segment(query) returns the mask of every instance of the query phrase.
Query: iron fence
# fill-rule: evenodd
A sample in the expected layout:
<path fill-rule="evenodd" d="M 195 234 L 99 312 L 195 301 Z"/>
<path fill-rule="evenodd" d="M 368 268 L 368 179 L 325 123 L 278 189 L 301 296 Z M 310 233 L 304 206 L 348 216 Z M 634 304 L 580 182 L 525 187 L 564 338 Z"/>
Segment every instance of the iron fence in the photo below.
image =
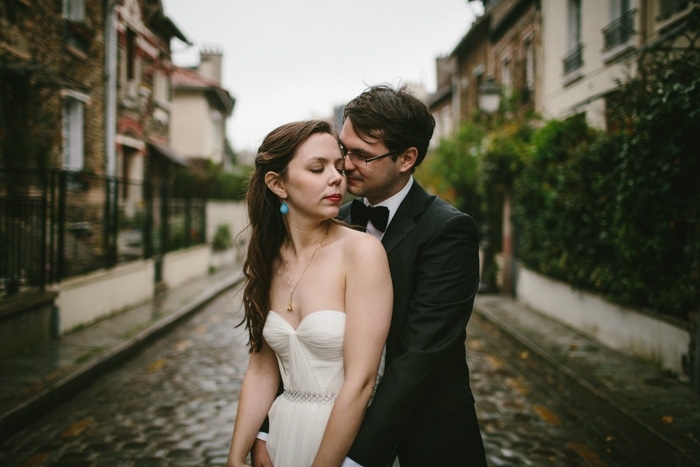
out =
<path fill-rule="evenodd" d="M 173 198 L 171 184 L 130 180 L 69 171 L 36 171 L 0 170 L 0 295 L 11 295 L 25 288 L 43 288 L 48 284 L 58 282 L 66 278 L 97 270 L 111 268 L 121 263 L 147 258 L 159 259 L 166 252 L 206 242 L 206 200 L 198 198 Z"/>

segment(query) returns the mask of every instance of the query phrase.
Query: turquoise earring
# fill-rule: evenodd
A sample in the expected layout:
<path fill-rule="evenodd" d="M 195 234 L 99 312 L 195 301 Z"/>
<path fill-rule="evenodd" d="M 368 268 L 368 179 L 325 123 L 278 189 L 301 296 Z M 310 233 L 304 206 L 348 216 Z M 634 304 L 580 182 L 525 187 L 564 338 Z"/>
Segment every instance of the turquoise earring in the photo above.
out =
<path fill-rule="evenodd" d="M 283 201 L 280 206 L 279 210 L 282 215 L 284 215 L 288 214 L 289 210 L 289 208 L 286 202 L 287 201 Z"/>

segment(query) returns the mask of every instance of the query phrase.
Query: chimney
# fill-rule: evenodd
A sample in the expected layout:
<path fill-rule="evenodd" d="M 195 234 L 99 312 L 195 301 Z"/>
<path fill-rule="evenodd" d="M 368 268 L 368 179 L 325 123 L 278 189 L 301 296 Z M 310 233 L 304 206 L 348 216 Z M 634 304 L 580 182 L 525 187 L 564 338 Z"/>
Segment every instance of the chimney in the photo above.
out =
<path fill-rule="evenodd" d="M 197 71 L 203 76 L 214 80 L 219 83 L 221 83 L 222 73 L 222 51 L 216 48 L 203 48 L 200 52 L 200 63 Z"/>

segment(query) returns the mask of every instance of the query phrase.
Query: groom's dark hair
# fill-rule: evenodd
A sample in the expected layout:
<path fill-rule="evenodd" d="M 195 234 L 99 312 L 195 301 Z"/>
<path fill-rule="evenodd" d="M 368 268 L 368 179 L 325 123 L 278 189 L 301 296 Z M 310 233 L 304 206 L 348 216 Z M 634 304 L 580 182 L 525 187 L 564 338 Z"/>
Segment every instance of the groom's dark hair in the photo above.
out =
<path fill-rule="evenodd" d="M 401 151 L 410 147 L 415 147 L 418 151 L 418 156 L 414 167 L 418 166 L 424 160 L 435 126 L 435 120 L 426 104 L 404 86 L 396 89 L 389 85 L 383 84 L 370 87 L 346 105 L 343 116 L 343 122 L 349 118 L 356 133 L 362 138 L 371 138 L 380 139 L 390 151 Z M 399 154 L 392 156 L 395 161 Z"/>

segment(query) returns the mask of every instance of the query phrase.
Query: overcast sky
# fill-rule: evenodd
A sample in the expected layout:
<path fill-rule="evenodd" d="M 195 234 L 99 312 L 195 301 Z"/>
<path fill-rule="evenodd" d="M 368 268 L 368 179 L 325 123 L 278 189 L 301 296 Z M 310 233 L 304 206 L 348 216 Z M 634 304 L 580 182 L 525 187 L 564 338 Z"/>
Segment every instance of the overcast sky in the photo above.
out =
<path fill-rule="evenodd" d="M 421 83 L 432 93 L 435 89 L 435 57 L 450 53 L 468 30 L 476 15 L 482 12 L 480 3 L 463 0 L 162 0 L 166 15 L 171 18 L 193 45 L 189 46 L 177 40 L 173 41 L 173 62 L 180 66 L 196 66 L 199 61 L 199 50 L 203 47 L 216 47 L 223 51 L 223 85 L 237 100 L 227 128 L 227 135 L 237 151 L 256 150 L 264 136 L 278 125 L 294 120 L 330 116 L 334 106 L 344 104 L 370 85 L 384 83 L 398 84 Z"/>

